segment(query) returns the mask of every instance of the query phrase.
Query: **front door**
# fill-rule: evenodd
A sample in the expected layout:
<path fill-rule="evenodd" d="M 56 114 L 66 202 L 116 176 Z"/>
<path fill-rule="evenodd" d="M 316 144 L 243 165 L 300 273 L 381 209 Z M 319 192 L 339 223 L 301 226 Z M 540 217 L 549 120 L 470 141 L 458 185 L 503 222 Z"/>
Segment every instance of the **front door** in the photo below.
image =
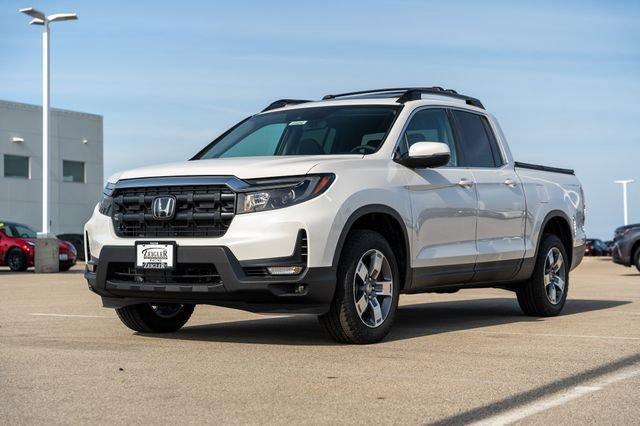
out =
<path fill-rule="evenodd" d="M 452 153 L 450 162 L 445 166 L 433 169 L 412 169 L 408 176 L 408 188 L 411 202 L 413 226 L 412 262 L 413 276 L 412 288 L 416 288 L 466 282 L 472 279 L 477 255 L 476 242 L 476 215 L 477 201 L 473 175 L 470 170 L 458 167 L 458 154 L 449 118 L 445 109 L 429 107 L 419 110 L 412 116 L 402 137 L 400 144 L 401 153 L 414 143 L 427 141 L 447 143 Z"/>

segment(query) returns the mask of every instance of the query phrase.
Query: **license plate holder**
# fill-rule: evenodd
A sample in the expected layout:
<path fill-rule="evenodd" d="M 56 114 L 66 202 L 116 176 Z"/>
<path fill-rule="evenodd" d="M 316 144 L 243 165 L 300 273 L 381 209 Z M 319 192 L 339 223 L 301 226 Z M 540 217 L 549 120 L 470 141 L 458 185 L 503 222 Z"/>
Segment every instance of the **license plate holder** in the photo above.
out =
<path fill-rule="evenodd" d="M 175 269 L 176 261 L 176 243 L 172 241 L 139 241 L 135 243 L 136 249 L 136 269 L 149 270 L 170 270 Z"/>

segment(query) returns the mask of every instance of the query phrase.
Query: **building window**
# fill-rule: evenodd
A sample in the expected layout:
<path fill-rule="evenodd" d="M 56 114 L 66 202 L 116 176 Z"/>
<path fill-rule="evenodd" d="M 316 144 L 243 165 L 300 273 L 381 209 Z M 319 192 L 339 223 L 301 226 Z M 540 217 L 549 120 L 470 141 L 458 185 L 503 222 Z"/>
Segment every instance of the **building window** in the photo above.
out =
<path fill-rule="evenodd" d="M 65 160 L 63 160 L 63 182 L 72 182 L 85 183 L 85 166 L 84 162 Z"/>
<path fill-rule="evenodd" d="M 29 178 L 29 157 L 25 156 L 14 155 L 4 154 L 4 177 L 12 177 Z"/>

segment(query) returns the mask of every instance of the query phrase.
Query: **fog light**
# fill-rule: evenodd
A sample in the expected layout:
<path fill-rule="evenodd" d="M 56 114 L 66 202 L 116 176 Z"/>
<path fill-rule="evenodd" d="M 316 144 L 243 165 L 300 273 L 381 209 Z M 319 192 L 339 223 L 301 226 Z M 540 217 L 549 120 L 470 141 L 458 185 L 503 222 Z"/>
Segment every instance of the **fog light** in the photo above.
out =
<path fill-rule="evenodd" d="M 304 268 L 301 266 L 274 266 L 270 267 L 267 267 L 268 272 L 272 275 L 297 275 L 301 273 Z"/>

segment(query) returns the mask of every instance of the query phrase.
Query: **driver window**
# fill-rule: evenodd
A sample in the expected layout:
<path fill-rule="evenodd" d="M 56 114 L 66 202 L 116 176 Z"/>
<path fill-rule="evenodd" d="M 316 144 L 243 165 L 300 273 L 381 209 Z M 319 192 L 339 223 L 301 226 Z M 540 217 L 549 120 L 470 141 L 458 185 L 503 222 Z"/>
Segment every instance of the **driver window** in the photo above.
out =
<path fill-rule="evenodd" d="M 17 237 L 28 238 L 36 238 L 37 235 L 35 231 L 28 227 L 22 225 L 16 224 L 15 223 L 14 227 L 16 235 L 13 235 Z"/>
<path fill-rule="evenodd" d="M 450 123 L 445 109 L 436 109 L 430 108 L 418 111 L 411 119 L 402 138 L 403 146 L 401 154 L 408 152 L 409 147 L 417 142 L 440 142 L 445 143 L 449 146 L 451 153 L 450 161 L 446 166 L 452 167 L 457 166 L 457 155 Z"/>

